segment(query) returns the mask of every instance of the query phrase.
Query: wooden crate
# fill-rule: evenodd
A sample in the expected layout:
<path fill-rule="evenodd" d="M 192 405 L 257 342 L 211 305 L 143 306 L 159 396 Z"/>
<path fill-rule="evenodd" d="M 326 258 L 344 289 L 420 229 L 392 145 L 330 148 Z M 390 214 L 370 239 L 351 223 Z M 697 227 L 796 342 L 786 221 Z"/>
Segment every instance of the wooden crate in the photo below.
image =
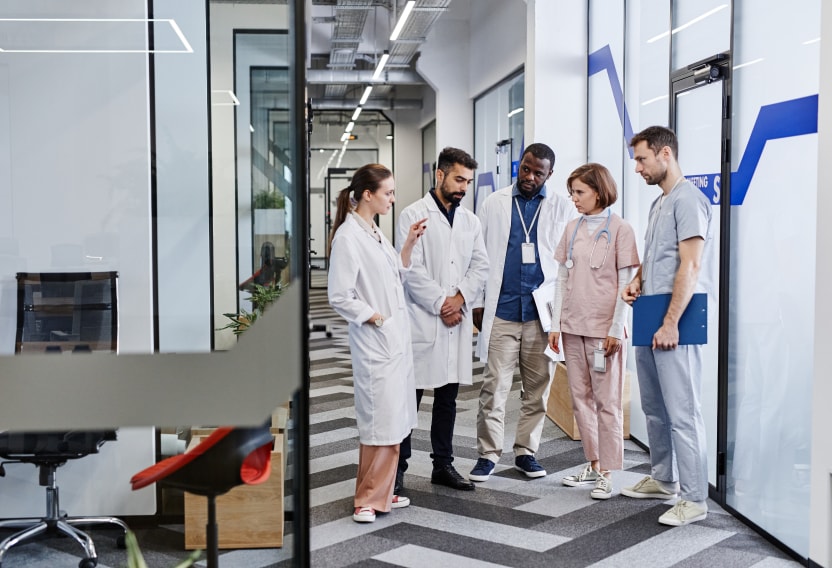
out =
<path fill-rule="evenodd" d="M 271 459 L 271 474 L 266 482 L 256 485 L 242 485 L 217 498 L 216 506 L 217 511 L 219 549 L 265 548 L 283 547 L 284 515 L 283 434 L 276 434 Z M 207 498 L 186 492 L 184 499 L 185 521 L 185 550 L 203 549 L 206 547 Z M 194 436 L 188 449 L 202 441 L 203 436 Z"/>
<path fill-rule="evenodd" d="M 547 416 L 565 433 L 573 440 L 581 440 L 577 424 L 574 417 L 570 391 L 567 377 L 566 366 L 561 362 L 557 362 L 550 389 L 547 405 Z M 623 408 L 624 418 L 623 422 L 624 438 L 629 440 L 630 434 L 630 373 L 626 372 L 623 387 Z"/>

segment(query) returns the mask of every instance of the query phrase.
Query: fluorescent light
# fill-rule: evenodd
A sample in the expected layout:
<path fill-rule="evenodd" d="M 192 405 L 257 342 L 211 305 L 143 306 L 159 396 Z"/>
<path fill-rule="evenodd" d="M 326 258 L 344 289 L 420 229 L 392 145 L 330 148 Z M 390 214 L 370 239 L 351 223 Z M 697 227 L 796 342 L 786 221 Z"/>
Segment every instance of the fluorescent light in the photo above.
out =
<path fill-rule="evenodd" d="M 123 18 L 0 18 L 0 22 L 29 22 L 38 23 L 42 22 L 57 23 L 75 23 L 79 22 L 90 23 L 133 23 L 163 22 L 168 23 L 181 42 L 184 49 L 180 50 L 121 49 L 117 50 L 101 49 L 0 49 L 0 52 L 9 53 L 71 53 L 76 54 L 99 53 L 116 53 L 120 54 L 137 53 L 193 53 L 194 51 L 174 19 L 145 19 Z"/>
<path fill-rule="evenodd" d="M 405 23 L 407 19 L 411 13 L 415 5 L 415 0 L 409 0 L 406 4 L 401 14 L 399 19 L 392 32 L 390 36 L 390 41 L 396 41 L 404 27 Z"/>
<path fill-rule="evenodd" d="M 741 64 L 739 64 L 733 67 L 734 70 L 744 67 L 748 66 L 764 61 L 764 58 L 758 58 Z"/>
<path fill-rule="evenodd" d="M 712 15 L 728 7 L 728 4 L 721 4 L 715 8 L 679 26 L 671 31 L 670 33 L 675 34 Z M 664 32 L 650 39 L 648 39 L 646 43 L 652 43 L 669 35 L 669 32 Z"/>
<path fill-rule="evenodd" d="M 386 137 L 386 139 L 391 140 L 394 138 L 393 134 L 387 134 Z"/>
<path fill-rule="evenodd" d="M 339 141 L 344 142 L 348 141 L 349 137 L 350 136 L 348 132 L 344 132 L 341 137 Z"/>
<path fill-rule="evenodd" d="M 359 102 L 359 105 L 364 105 L 367 101 L 373 88 L 372 86 L 367 86 Z"/>
<path fill-rule="evenodd" d="M 229 90 L 212 90 L 212 93 L 217 93 L 228 94 L 232 102 L 227 102 L 213 103 L 212 101 L 212 106 L 239 106 L 240 102 L 233 91 Z"/>
<path fill-rule="evenodd" d="M 808 45 L 820 42 L 821 38 L 819 37 L 803 42 L 803 45 Z"/>
<path fill-rule="evenodd" d="M 385 50 L 380 59 L 374 73 L 373 72 L 372 80 L 378 80 L 390 56 L 388 51 Z"/>
<path fill-rule="evenodd" d="M 662 95 L 645 101 L 641 103 L 641 106 L 645 106 L 661 100 L 669 98 L 668 97 L 668 95 Z"/>
<path fill-rule="evenodd" d="M 360 106 L 358 106 L 355 110 L 351 118 L 352 121 L 354 121 L 358 118 L 362 111 L 362 107 Z"/>
<path fill-rule="evenodd" d="M 518 108 L 511 110 L 507 115 L 509 118 L 524 111 L 524 107 L 518 107 Z"/>
<path fill-rule="evenodd" d="M 351 121 L 352 122 L 349 122 L 345 129 L 345 132 L 348 133 L 352 132 L 353 129 L 355 125 L 355 122 Z"/>

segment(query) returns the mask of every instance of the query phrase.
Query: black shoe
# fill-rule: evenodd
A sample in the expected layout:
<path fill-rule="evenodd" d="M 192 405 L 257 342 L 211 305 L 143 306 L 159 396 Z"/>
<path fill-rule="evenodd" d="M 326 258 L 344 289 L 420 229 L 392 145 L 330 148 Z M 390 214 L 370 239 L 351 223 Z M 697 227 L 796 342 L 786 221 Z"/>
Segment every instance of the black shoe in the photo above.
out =
<path fill-rule="evenodd" d="M 445 465 L 435 466 L 432 473 L 431 479 L 431 483 L 442 485 L 456 489 L 467 491 L 474 490 L 475 487 L 473 483 L 463 478 L 450 463 Z"/>
<path fill-rule="evenodd" d="M 394 486 L 394 495 L 399 495 L 404 487 L 403 482 L 404 471 L 400 469 L 397 469 Z"/>

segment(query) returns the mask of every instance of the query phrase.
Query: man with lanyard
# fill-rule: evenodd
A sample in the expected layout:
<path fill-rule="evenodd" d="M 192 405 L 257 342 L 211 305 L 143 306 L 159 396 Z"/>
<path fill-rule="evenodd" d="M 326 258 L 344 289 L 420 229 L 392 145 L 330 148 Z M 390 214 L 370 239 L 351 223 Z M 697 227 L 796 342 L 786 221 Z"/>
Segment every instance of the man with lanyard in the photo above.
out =
<path fill-rule="evenodd" d="M 430 433 L 433 465 L 431 482 L 461 490 L 474 490 L 474 485 L 459 474 L 453 466 L 453 451 L 452 442 L 456 413 L 456 399 L 460 385 L 472 385 L 472 355 L 473 325 L 469 306 L 480 297 L 488 272 L 488 263 L 479 219 L 469 210 L 459 205 L 473 179 L 477 163 L 469 154 L 460 149 L 447 147 L 439 154 L 436 173 L 436 187 L 421 199 L 403 210 L 399 219 L 399 243 L 405 242 L 409 226 L 424 218 L 430 228 L 418 241 L 411 258 L 411 269 L 403 274 L 411 328 L 417 409 L 425 389 L 433 389 L 433 403 Z M 401 442 L 396 488 L 401 489 L 411 453 L 411 435 Z"/>
<path fill-rule="evenodd" d="M 525 149 L 520 162 L 516 185 L 497 190 L 485 200 L 479 213 L 491 268 L 482 306 L 473 310 L 474 324 L 480 331 L 477 349 L 480 359 L 486 362 L 477 420 L 477 443 L 479 458 L 469 477 L 472 481 L 487 481 L 503 453 L 505 409 L 518 359 L 521 378 L 521 406 L 514 444 L 515 468 L 531 478 L 543 477 L 547 473 L 535 458 L 542 432 L 550 376 L 550 361 L 545 353 L 548 329 L 543 329 L 532 293 L 539 288 L 553 289 L 559 267 L 554 258 L 554 251 L 568 221 L 577 214 L 570 201 L 559 195 L 547 195 L 545 183 L 551 175 L 555 160 L 554 152 L 547 145 L 535 143 Z"/>
<path fill-rule="evenodd" d="M 702 192 L 683 176 L 677 161 L 678 142 L 674 132 L 662 126 L 652 126 L 635 135 L 631 140 L 636 164 L 635 171 L 642 176 L 648 185 L 658 185 L 663 192 L 651 205 L 646 236 L 644 262 L 633 280 L 622 291 L 622 299 L 630 304 L 641 295 L 671 293 L 671 300 L 661 326 L 654 335 L 652 345 L 635 347 L 636 360 L 642 405 L 646 418 L 651 461 L 651 473 L 633 486 L 622 489 L 622 494 L 631 498 L 669 500 L 680 494 L 681 498 L 671 509 L 659 517 L 659 523 L 675 527 L 706 519 L 708 490 L 706 434 L 700 404 L 702 364 L 702 345 L 680 345 L 678 323 L 694 292 L 708 292 L 709 261 L 713 238 L 712 210 L 709 202 Z"/>

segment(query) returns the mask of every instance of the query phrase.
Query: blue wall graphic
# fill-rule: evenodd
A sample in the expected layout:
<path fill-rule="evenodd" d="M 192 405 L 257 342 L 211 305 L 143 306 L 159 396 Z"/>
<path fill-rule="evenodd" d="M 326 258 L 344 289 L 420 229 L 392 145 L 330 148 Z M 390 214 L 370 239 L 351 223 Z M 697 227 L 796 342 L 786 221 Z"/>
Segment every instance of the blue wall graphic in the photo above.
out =
<path fill-rule="evenodd" d="M 770 140 L 817 133 L 818 95 L 804 97 L 775 103 L 761 107 L 754 125 L 738 168 L 731 176 L 731 205 L 742 205 L 766 144 Z M 632 159 L 632 150 L 629 146 L 629 141 L 633 135 L 633 131 L 626 105 L 623 98 L 623 92 L 609 44 L 590 54 L 588 58 L 588 77 L 600 72 L 606 71 L 624 132 L 625 144 Z M 714 174 L 699 174 L 686 176 L 715 204 L 719 203 L 721 186 L 720 173 Z"/>

